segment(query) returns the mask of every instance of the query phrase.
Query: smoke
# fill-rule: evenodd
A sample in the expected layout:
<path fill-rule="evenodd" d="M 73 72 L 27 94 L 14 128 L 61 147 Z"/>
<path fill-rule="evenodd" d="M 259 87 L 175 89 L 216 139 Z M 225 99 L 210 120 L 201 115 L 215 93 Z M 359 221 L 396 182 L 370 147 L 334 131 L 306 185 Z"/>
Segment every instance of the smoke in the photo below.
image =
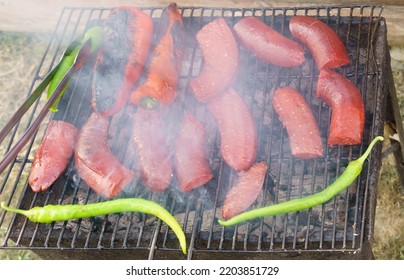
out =
<path fill-rule="evenodd" d="M 162 110 L 164 126 L 162 131 L 169 151 L 169 160 L 172 161 L 176 137 L 185 112 L 191 113 L 199 119 L 205 126 L 207 133 L 206 151 L 215 176 L 218 176 L 218 169 L 220 160 L 218 150 L 218 136 L 215 123 L 204 106 L 198 103 L 188 88 L 189 79 L 197 74 L 200 70 L 202 58 L 199 51 L 196 55 L 194 51 L 196 44 L 192 35 L 188 32 L 184 44 L 186 45 L 183 63 L 178 81 L 177 96 L 173 104 Z M 109 147 L 111 151 L 119 160 L 125 166 L 135 173 L 135 179 L 126 186 L 118 196 L 133 197 L 149 197 L 156 195 L 145 186 L 140 177 L 140 168 L 133 141 L 133 114 L 139 108 L 129 102 L 122 110 L 110 118 L 109 137 Z M 66 121 L 81 129 L 83 125 L 93 110 L 92 103 L 92 83 L 96 53 L 86 61 L 81 70 L 74 75 L 72 80 L 64 95 L 60 100 L 58 106 L 59 111 L 53 114 L 52 118 Z M 160 196 L 168 194 L 181 204 L 186 203 L 193 194 L 181 192 L 176 177 L 175 170 L 173 165 L 173 175 L 171 183 L 167 191 Z M 68 185 L 77 193 L 79 187 L 86 187 L 76 170 L 72 161 L 67 171 L 64 175 L 69 181 Z M 213 180 L 192 193 L 197 193 L 198 200 L 210 197 L 214 201 L 214 192 L 205 192 L 204 188 L 215 190 L 217 186 L 217 181 Z M 149 68 L 150 56 L 148 62 L 144 67 L 141 78 L 133 86 L 134 90 L 145 81 Z M 151 55 L 158 40 L 156 35 L 149 55 Z M 102 24 L 102 21 L 94 20 L 88 25 Z M 112 81 L 106 80 L 101 83 L 106 86 Z"/>

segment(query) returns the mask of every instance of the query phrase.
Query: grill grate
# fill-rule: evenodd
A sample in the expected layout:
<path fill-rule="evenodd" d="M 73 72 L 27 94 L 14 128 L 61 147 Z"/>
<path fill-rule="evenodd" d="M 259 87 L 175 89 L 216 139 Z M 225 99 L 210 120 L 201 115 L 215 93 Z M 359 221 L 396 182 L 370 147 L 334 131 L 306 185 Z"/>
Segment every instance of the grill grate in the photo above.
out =
<path fill-rule="evenodd" d="M 253 15 L 261 18 L 269 25 L 289 37 L 288 20 L 292 15 L 307 15 L 319 17 L 335 30 L 346 44 L 352 63 L 337 70 L 356 84 L 361 91 L 365 102 L 366 118 L 362 145 L 348 147 L 326 147 L 331 110 L 314 96 L 318 72 L 311 56 L 306 51 L 306 61 L 301 67 L 286 69 L 261 62 L 240 47 L 240 71 L 234 87 L 248 103 L 258 126 L 260 144 L 257 160 L 267 162 L 270 167 L 263 192 L 253 208 L 311 194 L 324 188 L 339 176 L 349 161 L 358 157 L 373 137 L 383 132 L 385 104 L 389 71 L 385 20 L 381 17 L 383 6 L 355 6 L 255 9 L 181 7 L 185 26 L 189 34 L 184 62 L 179 82 L 178 98 L 169 114 L 168 132 L 175 128 L 178 112 L 189 111 L 205 121 L 208 138 L 210 161 L 215 179 L 191 193 L 183 194 L 177 189 L 175 179 L 168 191 L 162 194 L 151 194 L 138 180 L 122 192 L 121 196 L 143 197 L 161 203 L 176 216 L 186 232 L 189 248 L 188 259 L 237 258 L 325 257 L 342 258 L 369 257 L 369 242 L 372 235 L 378 173 L 381 163 L 380 150 L 375 150 L 355 184 L 328 203 L 303 212 L 260 219 L 234 227 L 224 228 L 217 224 L 225 194 L 236 178 L 235 173 L 219 157 L 219 138 L 214 122 L 204 107 L 197 103 L 189 90 L 189 81 L 199 73 L 202 60 L 194 35 L 205 24 L 218 17 L 224 17 L 231 26 L 242 17 Z M 125 213 L 44 225 L 30 222 L 24 217 L 3 212 L 0 215 L 0 227 L 6 234 L 0 245 L 1 249 L 31 249 L 44 258 L 183 258 L 174 235 L 165 224 L 150 216 L 137 213 Z M 35 154 L 35 145 L 40 139 L 46 125 L 45 121 L 37 135 L 2 176 L 0 193 L 7 194 L 8 204 L 25 209 L 51 203 L 88 203 L 102 200 L 82 182 L 71 165 L 48 191 L 41 193 L 33 193 L 25 180 Z M 312 160 L 301 160 L 291 157 L 287 136 L 271 105 L 271 95 L 277 87 L 292 85 L 306 97 L 318 121 L 325 150 L 324 158 Z M 53 66 L 66 45 L 91 25 L 97 23 L 106 17 L 110 8 L 64 8 L 31 86 L 31 90 Z M 74 79 L 60 103 L 61 110 L 50 118 L 67 120 L 80 128 L 91 110 L 91 63 L 87 63 Z M 111 125 L 111 147 L 127 166 L 132 166 L 131 146 L 126 144 L 129 136 L 123 125 L 130 122 L 128 110 L 113 118 Z M 157 26 L 162 12 L 161 6 L 143 9 L 151 15 Z M 8 150 L 19 131 L 24 131 L 25 127 L 17 127 L 9 136 Z M 36 106 L 27 120 L 29 124 L 36 113 Z"/>

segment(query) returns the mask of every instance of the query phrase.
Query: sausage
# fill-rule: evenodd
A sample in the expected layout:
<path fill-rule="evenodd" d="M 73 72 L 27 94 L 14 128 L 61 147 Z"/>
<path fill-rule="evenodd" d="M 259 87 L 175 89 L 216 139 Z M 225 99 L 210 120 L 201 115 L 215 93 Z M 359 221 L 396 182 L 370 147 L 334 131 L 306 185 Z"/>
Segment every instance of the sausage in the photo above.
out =
<path fill-rule="evenodd" d="M 123 188 L 133 180 L 133 172 L 128 169 L 123 165 L 119 161 L 109 148 L 108 143 L 108 131 L 110 122 L 107 117 L 102 116 L 100 113 L 94 112 L 89 117 L 86 122 L 80 130 L 74 156 L 75 165 L 79 175 L 89 187 L 102 196 L 109 198 L 116 196 Z"/>
<path fill-rule="evenodd" d="M 221 155 L 225 162 L 236 171 L 244 171 L 249 169 L 256 159 L 258 144 L 258 140 L 255 121 L 246 103 L 234 89 L 228 89 L 225 93 L 208 103 L 207 107 L 215 119 L 219 129 L 221 141 L 220 146 Z"/>
<path fill-rule="evenodd" d="M 173 173 L 173 169 L 171 163 L 170 154 L 164 133 L 164 122 L 160 111 L 156 110 L 150 110 L 139 107 L 134 114 L 133 121 L 133 139 L 138 162 L 140 169 L 140 175 L 143 183 L 154 192 L 162 192 L 167 189 L 172 179 Z"/>
<path fill-rule="evenodd" d="M 269 63 L 284 67 L 295 67 L 301 65 L 305 59 L 303 47 L 294 41 L 286 37 L 272 28 L 256 17 L 250 16 L 240 20 L 234 25 L 233 29 L 237 39 L 244 48 L 254 53 L 259 58 Z"/>
<path fill-rule="evenodd" d="M 303 16 L 293 16 L 290 20 L 289 27 L 291 34 L 305 45 L 306 45 L 312 54 L 317 65 L 318 69 L 329 68 L 336 68 L 351 63 L 345 46 L 336 32 L 322 21 L 313 17 Z"/>
<path fill-rule="evenodd" d="M 287 131 L 292 155 L 297 158 L 304 158 L 302 159 L 322 157 L 323 153 L 323 148 L 318 125 L 309 106 L 302 95 L 297 91 L 290 87 L 285 87 L 278 89 L 274 92 L 272 101 L 274 108 Z"/>
<path fill-rule="evenodd" d="M 361 143 L 364 129 L 365 111 L 362 96 L 357 87 L 349 80 L 336 72 L 329 69 L 322 69 L 320 73 L 318 81 L 316 93 L 317 97 L 324 101 L 332 110 L 328 143 L 330 146 L 337 145 L 353 145 Z"/>
<path fill-rule="evenodd" d="M 78 133 L 78 129 L 69 122 L 52 120 L 49 123 L 34 159 L 29 173 L 28 180 L 31 189 L 35 192 L 43 191 L 50 187 L 54 182 L 62 173 L 67 167 L 72 156 Z"/>
<path fill-rule="evenodd" d="M 256 200 L 261 192 L 265 179 L 268 166 L 265 162 L 260 162 L 258 163 L 254 163 L 249 170 L 239 173 L 239 177 L 237 183 L 230 189 L 226 195 L 222 208 L 222 217 L 225 221 L 243 212 L 249 208 Z"/>
<path fill-rule="evenodd" d="M 219 18 L 207 24 L 197 33 L 196 37 L 203 56 L 203 68 L 199 75 L 190 82 L 190 87 L 198 101 L 205 103 L 211 100 L 216 96 L 224 92 L 229 86 L 235 77 L 237 73 L 239 61 L 239 55 L 236 41 L 233 35 L 232 31 L 223 18 Z"/>
<path fill-rule="evenodd" d="M 110 13 L 103 26 L 104 36 L 94 67 L 94 75 L 92 85 L 92 104 L 94 111 L 101 113 L 105 116 L 110 116 L 115 114 L 123 108 L 129 98 L 132 88 L 139 78 L 147 58 L 153 34 L 153 24 L 150 16 L 139 9 L 132 7 L 123 6 L 114 10 Z"/>
<path fill-rule="evenodd" d="M 190 191 L 206 183 L 211 180 L 213 176 L 209 164 L 206 153 L 206 144 L 207 138 L 205 130 L 202 124 L 193 115 L 186 113 L 183 119 L 175 145 L 174 162 L 177 177 L 181 190 L 185 192 Z"/>
<path fill-rule="evenodd" d="M 178 78 L 180 73 L 184 54 L 184 30 L 182 17 L 175 3 L 171 3 L 164 11 L 161 19 L 164 30 L 160 39 L 154 50 L 146 82 L 131 93 L 131 102 L 137 105 L 144 103 L 148 106 L 156 106 L 153 102 L 157 102 L 161 105 L 167 106 L 172 103 L 176 96 Z"/>

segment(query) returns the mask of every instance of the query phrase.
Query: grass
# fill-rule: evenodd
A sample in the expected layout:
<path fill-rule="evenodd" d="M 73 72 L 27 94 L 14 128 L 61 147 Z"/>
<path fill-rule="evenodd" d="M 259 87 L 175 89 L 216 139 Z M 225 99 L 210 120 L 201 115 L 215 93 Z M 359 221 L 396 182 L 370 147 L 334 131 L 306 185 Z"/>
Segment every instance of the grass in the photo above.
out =
<path fill-rule="evenodd" d="M 25 98 L 28 91 L 28 87 L 35 72 L 37 66 L 46 47 L 48 40 L 41 35 L 37 35 L 14 33 L 6 33 L 0 32 L 0 94 L 2 101 L 0 104 L 0 127 L 3 127 L 5 121 L 9 119 L 9 112 L 15 111 Z M 404 259 L 404 194 L 400 188 L 394 162 L 393 156 L 389 155 L 388 157 L 384 158 L 381 172 L 380 181 L 378 185 L 378 203 L 376 211 L 376 219 L 374 233 L 374 241 L 373 245 L 374 255 L 376 259 Z M 403 117 L 404 115 L 404 61 L 398 69 L 394 69 L 394 76 Z M 0 259 L 39 259 L 34 253 L 28 250 L 0 250 Z M 4 228 L 0 228 L 0 247 L 3 243 L 6 232 Z M 4 192 L 0 196 L 0 201 L 9 198 L 8 188 L 6 187 Z M 6 94 L 13 94 L 8 98 L 4 98 Z M 5 152 L 0 150 L 2 156 Z"/>
<path fill-rule="evenodd" d="M 404 260 L 404 190 L 401 189 L 399 181 L 394 158 L 392 154 L 383 159 L 383 163 L 378 186 L 378 197 L 376 210 L 373 251 L 376 259 L 399 259 Z M 392 51 L 401 53 L 396 58 L 400 60 L 393 60 L 392 64 L 394 80 L 399 101 L 400 111 L 401 116 L 404 116 L 404 49 L 395 49 Z M 384 141 L 385 149 L 389 146 L 389 141 Z M 385 134 L 390 130 L 386 129 Z"/>
<path fill-rule="evenodd" d="M 376 218 L 374 236 L 375 240 L 373 246 L 374 254 L 376 259 L 400 259 L 404 260 L 404 195 L 398 186 L 399 184 L 392 157 L 390 158 L 384 160 L 379 186 L 378 195 L 378 204 L 376 210 Z"/>
<path fill-rule="evenodd" d="M 2 97 L 2 101 L 0 104 L 0 127 L 3 127 L 8 119 L 10 118 L 9 114 L 17 109 L 25 99 L 27 95 L 31 81 L 40 62 L 41 55 L 46 47 L 42 36 L 17 33 L 8 33 L 0 32 L 0 94 Z M 28 250 L 0 250 L 0 260 L 15 260 L 40 259 L 34 253 Z M 3 193 L 0 193 L 0 201 L 7 200 L 10 196 L 10 189 L 9 185 L 14 182 L 8 182 L 4 189 Z M 3 244 L 6 233 L 6 229 L 0 227 L 0 244 Z M 4 156 L 4 146 L 0 146 L 0 154 Z M 16 189 L 22 190 L 22 179 Z M 22 173 L 22 178 L 26 178 L 27 174 Z M 11 179 L 16 171 L 12 170 Z M 12 247 L 14 243 L 7 243 Z M 3 182 L 3 174 L 0 178 Z M 18 194 L 13 195 L 18 197 Z"/>
<path fill-rule="evenodd" d="M 0 253 L 0 260 L 30 260 L 41 259 L 35 254 L 29 250 L 17 250 L 11 249 L 13 250 L 1 250 Z M 5 229 L 1 228 L 0 229 L 0 240 L 1 242 L 3 238 L 4 239 L 5 234 Z"/>

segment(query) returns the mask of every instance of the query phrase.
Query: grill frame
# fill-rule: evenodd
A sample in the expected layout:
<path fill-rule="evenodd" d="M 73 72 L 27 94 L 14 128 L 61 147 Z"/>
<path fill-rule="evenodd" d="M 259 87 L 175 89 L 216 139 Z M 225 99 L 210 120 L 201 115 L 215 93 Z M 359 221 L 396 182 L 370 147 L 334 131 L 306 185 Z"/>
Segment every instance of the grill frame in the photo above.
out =
<path fill-rule="evenodd" d="M 244 238 L 237 241 L 237 228 L 222 229 L 219 240 L 213 236 L 213 227 L 217 227 L 217 222 L 211 222 L 211 231 L 208 238 L 201 239 L 199 229 L 206 204 L 196 199 L 195 211 L 190 212 L 191 203 L 186 204 L 184 219 L 179 221 L 185 225 L 189 248 L 188 259 L 281 258 L 370 258 L 376 199 L 377 183 L 381 162 L 381 148 L 376 148 L 364 168 L 364 175 L 359 176 L 360 187 L 356 191 L 351 186 L 345 194 L 356 196 L 359 201 L 355 202 L 361 209 L 354 215 L 361 226 L 354 228 L 360 232 L 358 238 L 354 229 L 352 240 L 348 240 L 346 234 L 342 240 L 323 241 L 323 235 L 318 243 L 313 244 L 309 240 L 310 229 L 306 231 L 306 236 L 303 243 L 298 240 L 295 230 L 294 238 L 290 243 L 284 235 L 281 243 L 275 242 L 272 234 L 271 240 L 262 241 L 265 237 L 258 237 L 257 242 L 249 240 L 251 236 L 246 234 Z M 152 225 L 154 229 L 148 236 L 147 241 L 137 240 L 136 245 L 129 245 L 123 241 L 121 247 L 115 245 L 114 236 L 118 230 L 119 222 L 115 224 L 113 233 L 106 232 L 111 216 L 89 219 L 89 226 L 98 232 L 98 240 L 92 240 L 91 233 L 87 235 L 82 246 L 78 246 L 80 237 L 80 228 L 88 225 L 78 221 L 79 230 L 74 233 L 69 233 L 67 227 L 68 223 L 62 223 L 58 238 L 53 237 L 58 233 L 54 225 L 35 225 L 24 218 L 2 212 L 0 216 L 0 228 L 6 226 L 6 235 L 0 249 L 30 249 L 42 257 L 54 259 L 67 258 L 103 259 L 116 258 L 163 259 L 182 258 L 176 241 L 172 234 L 161 221 L 154 221 Z M 286 31 L 287 17 L 296 14 L 303 14 L 327 18 L 331 23 L 335 16 L 338 31 L 340 21 L 358 21 L 360 31 L 368 18 L 375 16 L 375 27 L 369 26 L 367 37 L 368 47 L 365 54 L 360 54 L 361 48 L 356 48 L 357 55 L 363 55 L 370 62 L 364 66 L 364 74 L 359 73 L 361 69 L 357 63 L 352 74 L 346 67 L 341 71 L 358 82 L 358 77 L 368 76 L 376 89 L 370 136 L 382 135 L 385 116 L 385 110 L 391 72 L 388 55 L 385 20 L 381 17 L 383 6 L 356 5 L 348 6 L 237 9 L 227 8 L 195 7 L 180 7 L 184 17 L 199 21 L 199 28 L 210 19 L 221 16 L 234 23 L 240 16 L 254 15 L 260 16 L 272 25 L 280 19 L 282 31 Z M 29 93 L 52 67 L 66 44 L 80 34 L 81 23 L 90 24 L 90 19 L 102 18 L 112 8 L 85 8 L 65 7 L 61 14 L 53 35 L 46 49 L 30 88 Z M 52 197 L 59 195 L 57 203 L 66 203 L 65 192 L 66 186 L 61 190 L 49 190 L 46 195 L 32 193 L 22 174 L 28 170 L 34 154 L 31 150 L 36 141 L 40 140 L 43 130 L 28 144 L 27 151 L 21 152 L 14 163 L 6 171 L 0 187 L 0 193 L 7 188 L 11 190 L 11 196 L 8 201 L 21 208 L 28 208 L 49 203 Z M 346 155 L 342 161 L 338 156 L 335 175 L 329 175 L 328 181 L 336 178 L 349 159 L 356 157 L 370 141 L 370 137 L 365 137 L 360 147 L 334 150 L 339 155 Z M 176 207 L 169 197 L 145 194 L 150 198 L 164 204 L 172 211 Z M 157 18 L 163 7 L 143 8 L 152 14 L 153 18 Z M 185 82 L 185 92 L 190 79 L 198 73 L 191 71 L 181 77 Z M 311 60 L 310 70 L 311 87 L 315 87 L 315 68 Z M 224 189 L 214 192 L 214 206 L 217 206 Z M 17 127 L 10 135 L 9 148 L 17 133 L 23 128 Z M 276 66 L 274 79 L 279 79 L 284 71 Z M 29 116 L 28 123 L 32 121 L 40 101 L 35 106 Z M 196 47 L 193 45 L 190 65 L 194 66 Z M 354 27 L 350 24 L 345 39 L 346 44 Z M 365 78 L 359 86 L 367 90 L 368 82 Z M 205 187 L 196 194 L 208 195 Z M 13 169 L 18 171 L 15 179 L 10 177 Z M 17 197 L 17 188 L 21 188 L 23 183 L 21 197 Z M 346 10 L 350 10 L 349 19 L 342 15 Z M 318 105 L 318 110 L 329 110 L 324 106 Z M 109 246 L 105 244 L 106 236 L 110 236 Z M 334 221 L 332 234 L 336 234 L 336 225 Z M 229 182 L 234 179 L 234 173 L 230 173 Z M 258 61 L 255 66 L 255 70 L 262 66 Z M 29 227 L 34 238 L 29 239 Z M 290 80 L 290 73 L 288 69 L 286 80 Z M 51 118 L 60 118 L 59 114 L 54 114 Z M 140 221 L 145 225 L 149 220 L 144 219 Z M 267 81 L 271 76 L 267 75 L 263 78 Z M 290 159 L 290 164 L 294 163 L 295 159 Z M 334 218 L 338 214 L 335 207 Z M 42 230 L 45 234 L 38 238 Z M 90 199 L 88 195 L 82 202 Z M 283 223 L 284 228 L 288 227 L 287 223 Z M 331 161 L 332 155 L 326 155 Z M 219 167 L 220 173 L 225 167 Z M 76 78 L 81 79 L 80 72 Z M 300 69 L 297 75 L 302 76 Z M 295 218 L 296 226 L 299 218 Z M 78 90 L 73 88 L 73 94 Z M 81 202 L 74 196 L 76 202 Z M 140 232 L 145 228 L 140 226 Z M 41 241 L 43 246 L 37 246 Z M 249 55 L 248 62 L 252 59 Z M 280 84 L 279 80 L 274 84 Z M 46 126 L 44 122 L 42 129 Z"/>

